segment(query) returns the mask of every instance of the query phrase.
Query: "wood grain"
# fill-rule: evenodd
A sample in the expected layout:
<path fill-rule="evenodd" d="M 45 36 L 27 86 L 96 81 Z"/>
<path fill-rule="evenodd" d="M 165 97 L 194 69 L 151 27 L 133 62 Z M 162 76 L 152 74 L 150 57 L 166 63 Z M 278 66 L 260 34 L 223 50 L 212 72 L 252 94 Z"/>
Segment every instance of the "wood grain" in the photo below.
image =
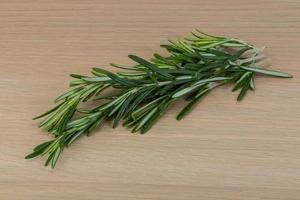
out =
<path fill-rule="evenodd" d="M 50 1 L 34 0 L 0 0 L 0 146 L 0 199 L 11 200 L 89 199 L 122 200 L 132 199 L 163 200 L 211 199 L 234 200 L 240 199 L 289 200 L 300 199 L 300 67 L 300 2 L 296 0 L 255 0 L 251 1 L 231 0 L 204 1 L 198 0 L 183 1 L 165 0 L 106 0 L 71 1 L 54 0 Z M 55 170 L 48 169 L 42 166 L 44 159 L 28 160 L 23 159 L 33 146 L 51 137 L 37 128 L 37 122 L 31 121 L 32 117 L 51 107 L 53 98 L 67 89 L 70 72 L 88 74 L 91 66 L 107 67 L 110 62 L 129 64 L 128 54 L 150 57 L 153 52 L 160 51 L 159 45 L 167 40 L 185 36 L 196 27 L 211 33 L 241 38 L 260 46 L 267 46 L 266 55 L 272 59 L 272 68 L 285 71 L 294 75 L 294 79 L 257 78 L 257 91 L 248 95 L 243 102 L 237 103 L 235 99 L 237 94 L 231 93 L 229 87 L 220 88 L 207 97 L 187 118 L 178 123 L 174 118 L 183 104 L 176 104 L 149 133 L 143 136 L 133 135 L 123 128 L 111 129 L 111 124 L 107 124 L 90 137 L 83 137 L 64 153 Z"/>

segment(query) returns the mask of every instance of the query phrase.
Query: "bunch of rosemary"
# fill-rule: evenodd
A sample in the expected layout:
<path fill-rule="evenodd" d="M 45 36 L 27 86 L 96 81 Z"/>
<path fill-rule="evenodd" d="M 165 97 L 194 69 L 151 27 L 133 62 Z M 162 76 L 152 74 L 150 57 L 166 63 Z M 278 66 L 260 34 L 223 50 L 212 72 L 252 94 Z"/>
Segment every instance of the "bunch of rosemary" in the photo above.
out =
<path fill-rule="evenodd" d="M 50 110 L 34 119 L 46 117 L 39 126 L 53 134 L 53 139 L 35 147 L 30 155 L 26 156 L 27 159 L 46 154 L 48 158 L 45 164 L 54 167 L 63 150 L 83 134 L 88 134 L 108 120 L 113 120 L 113 128 L 117 127 L 119 123 L 135 132 L 146 133 L 163 114 L 172 103 L 184 97 L 188 103 L 177 116 L 178 121 L 186 116 L 201 99 L 215 88 L 223 84 L 234 83 L 233 91 L 240 90 L 237 100 L 242 100 L 248 90 L 255 90 L 254 78 L 256 74 L 260 74 L 278 77 L 288 78 L 293 77 L 286 73 L 265 69 L 258 66 L 259 61 L 263 59 L 261 50 L 241 40 L 209 35 L 197 30 L 192 37 L 176 41 L 169 41 L 168 45 L 160 45 L 170 53 L 166 57 L 155 53 L 150 62 L 134 55 L 128 55 L 136 64 L 130 67 L 113 64 L 111 66 L 127 70 L 115 73 L 98 68 L 92 68 L 92 77 L 74 74 L 70 75 L 76 80 L 71 81 L 70 90 L 55 100 L 56 106 Z M 96 100 L 100 102 L 98 106 L 90 109 L 80 109 L 79 105 L 89 100 Z M 114 87 L 115 94 L 108 96 L 103 95 L 103 91 Z"/>

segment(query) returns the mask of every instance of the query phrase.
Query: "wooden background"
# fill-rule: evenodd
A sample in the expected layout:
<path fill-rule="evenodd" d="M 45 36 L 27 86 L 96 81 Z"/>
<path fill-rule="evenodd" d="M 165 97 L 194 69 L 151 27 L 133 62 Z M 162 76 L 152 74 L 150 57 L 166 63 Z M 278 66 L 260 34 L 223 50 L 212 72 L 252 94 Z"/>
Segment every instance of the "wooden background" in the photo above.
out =
<path fill-rule="evenodd" d="M 53 0 L 49 1 L 35 0 L 0 0 L 0 186 L 0 199 L 6 200 L 25 199 L 31 200 L 62 199 L 66 200 L 87 199 L 124 200 L 131 199 L 164 200 L 213 199 L 232 200 L 241 199 L 286 200 L 300 200 L 300 36 L 300 0 L 254 0 L 250 1 L 232 0 L 203 1 L 199 0 L 182 1 L 168 0 L 89 0 L 85 1 L 73 0 Z M 257 91 L 250 93 L 243 102 L 237 103 L 235 99 L 237 94 L 230 92 L 230 87 L 222 87 L 208 96 L 187 118 L 178 123 L 174 118 L 184 104 L 174 105 L 149 133 L 143 136 L 133 135 L 122 127 L 111 129 L 111 124 L 106 124 L 102 130 L 96 132 L 90 137 L 83 137 L 70 148 L 65 151 L 55 170 L 43 167 L 45 159 L 23 160 L 24 156 L 31 151 L 33 146 L 51 137 L 37 128 L 37 122 L 30 119 L 51 107 L 53 98 L 67 89 L 70 73 L 79 73 L 88 74 L 91 66 L 107 67 L 110 62 L 129 64 L 128 54 L 150 57 L 153 52 L 161 51 L 159 45 L 167 40 L 185 36 L 197 26 L 206 32 L 240 38 L 260 46 L 267 46 L 266 55 L 272 59 L 272 68 L 285 71 L 294 75 L 294 79 L 257 78 Z"/>

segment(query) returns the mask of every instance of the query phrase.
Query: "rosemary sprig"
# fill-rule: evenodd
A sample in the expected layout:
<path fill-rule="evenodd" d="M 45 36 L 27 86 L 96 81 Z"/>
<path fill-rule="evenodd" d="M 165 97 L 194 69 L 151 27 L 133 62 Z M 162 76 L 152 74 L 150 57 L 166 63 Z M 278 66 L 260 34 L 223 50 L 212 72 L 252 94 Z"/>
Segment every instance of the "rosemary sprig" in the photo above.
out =
<path fill-rule="evenodd" d="M 261 50 L 241 40 L 209 35 L 196 29 L 196 33 L 192 33 L 192 37 L 176 41 L 171 41 L 167 44 L 160 46 L 168 51 L 170 55 L 164 56 L 155 53 L 153 58 L 149 61 L 134 55 L 128 55 L 136 64 L 130 67 L 114 64 L 110 65 L 126 71 L 114 73 L 98 68 L 91 69 L 93 76 L 71 75 L 75 79 L 70 83 L 71 90 L 55 99 L 56 106 L 50 110 L 34 119 L 46 117 L 40 124 L 41 128 L 53 134 L 54 139 L 39 145 L 33 149 L 32 153 L 26 156 L 27 159 L 42 155 L 49 156 L 45 164 L 54 167 L 63 150 L 83 134 L 88 134 L 108 120 L 113 120 L 113 129 L 122 121 L 124 126 L 131 129 L 133 133 L 139 132 L 142 134 L 148 131 L 163 114 L 171 103 L 183 98 L 189 103 L 178 115 L 176 119 L 180 120 L 186 116 L 202 98 L 216 87 L 228 83 L 234 83 L 233 91 L 240 90 L 237 100 L 242 100 L 248 91 L 255 89 L 254 76 L 260 74 L 277 77 L 288 78 L 293 77 L 288 74 L 259 67 L 259 62 L 263 57 Z M 98 106 L 87 110 L 80 109 L 78 106 L 89 100 L 101 100 L 105 100 L 100 102 Z M 103 91 L 110 88 L 114 88 L 115 94 L 108 96 L 103 96 Z"/>

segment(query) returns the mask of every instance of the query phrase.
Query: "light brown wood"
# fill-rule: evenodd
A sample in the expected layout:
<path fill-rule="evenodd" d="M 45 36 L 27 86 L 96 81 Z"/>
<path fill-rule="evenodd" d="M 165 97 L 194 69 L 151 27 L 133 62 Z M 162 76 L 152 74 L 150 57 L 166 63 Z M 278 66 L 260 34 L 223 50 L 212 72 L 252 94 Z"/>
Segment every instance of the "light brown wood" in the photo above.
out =
<path fill-rule="evenodd" d="M 11 200 L 89 199 L 122 200 L 132 199 L 162 200 L 213 199 L 232 200 L 237 199 L 292 200 L 300 199 L 300 64 L 300 2 L 296 0 L 213 1 L 135 0 L 44 1 L 0 0 L 0 191 L 0 199 Z M 88 74 L 91 66 L 100 66 L 108 69 L 108 62 L 130 63 L 127 54 L 133 54 L 148 57 L 154 52 L 161 51 L 159 45 L 167 40 L 185 36 L 196 27 L 211 33 L 241 38 L 260 46 L 267 46 L 266 55 L 272 59 L 272 68 L 285 71 L 294 75 L 294 79 L 279 79 L 262 77 L 257 79 L 257 91 L 250 93 L 243 102 L 237 103 L 235 99 L 237 94 L 231 93 L 229 87 L 223 87 L 209 95 L 184 121 L 178 122 L 174 119 L 183 104 L 174 105 L 149 133 L 142 136 L 133 134 L 121 127 L 112 130 L 110 123 L 89 137 L 83 137 L 70 148 L 65 151 L 55 170 L 43 167 L 45 159 L 23 160 L 24 156 L 37 144 L 51 137 L 37 128 L 37 122 L 30 119 L 51 107 L 53 98 L 67 89 L 70 72 Z"/>

